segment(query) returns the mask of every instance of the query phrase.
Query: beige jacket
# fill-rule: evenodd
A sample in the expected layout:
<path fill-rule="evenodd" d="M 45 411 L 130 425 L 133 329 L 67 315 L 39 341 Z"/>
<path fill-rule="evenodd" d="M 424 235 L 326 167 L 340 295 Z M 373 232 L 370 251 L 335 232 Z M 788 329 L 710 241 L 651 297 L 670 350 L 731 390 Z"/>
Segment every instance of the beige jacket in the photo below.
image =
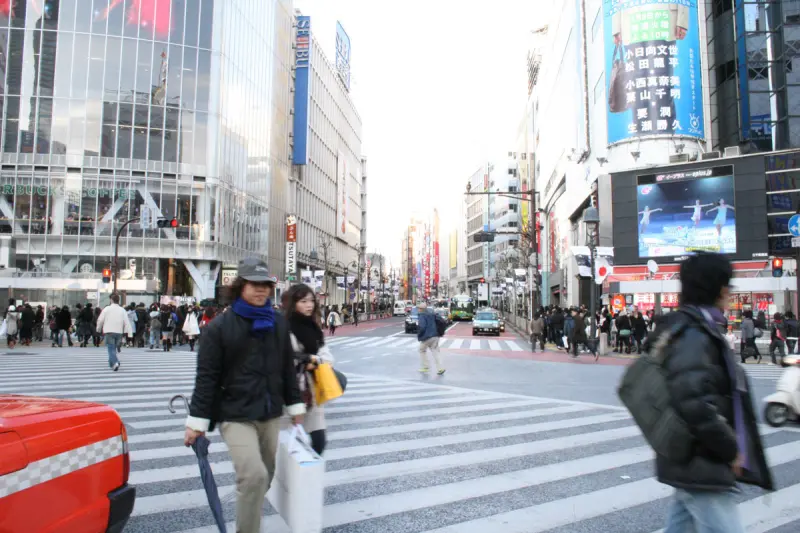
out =
<path fill-rule="evenodd" d="M 117 333 L 125 335 L 132 335 L 133 331 L 126 312 L 122 307 L 117 304 L 113 303 L 104 308 L 97 320 L 97 331 L 104 334 L 113 333 Z"/>
<path fill-rule="evenodd" d="M 326 425 L 324 411 L 324 406 L 317 406 L 314 399 L 315 395 L 313 385 L 313 376 L 307 371 L 307 382 L 310 389 L 313 404 L 304 416 L 304 429 L 309 434 L 314 431 L 326 429 Z M 334 360 L 333 355 L 325 344 L 318 352 L 317 356 L 324 363 L 334 364 Z M 291 339 L 293 348 L 296 354 L 303 354 L 303 348 L 293 333 Z M 295 358 L 295 365 L 299 364 L 300 358 Z M 301 392 L 306 384 L 301 383 Z"/>

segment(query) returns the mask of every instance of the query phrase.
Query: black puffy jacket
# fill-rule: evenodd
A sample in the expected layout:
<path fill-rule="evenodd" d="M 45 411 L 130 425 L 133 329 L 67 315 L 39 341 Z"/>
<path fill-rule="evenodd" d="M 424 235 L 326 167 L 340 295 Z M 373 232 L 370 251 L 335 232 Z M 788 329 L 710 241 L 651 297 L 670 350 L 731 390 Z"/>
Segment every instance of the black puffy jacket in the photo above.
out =
<path fill-rule="evenodd" d="M 659 481 L 678 488 L 698 490 L 728 490 L 736 484 L 737 479 L 731 466 L 739 451 L 734 426 L 733 385 L 729 371 L 729 361 L 733 364 L 743 409 L 746 443 L 749 458 L 748 466 L 738 481 L 756 485 L 772 490 L 772 481 L 765 459 L 745 373 L 732 358 L 725 357 L 726 341 L 718 329 L 710 325 L 699 311 L 693 308 L 684 308 L 668 315 L 655 333 L 659 335 L 662 329 L 682 325 L 681 332 L 667 347 L 668 353 L 664 364 L 673 405 L 679 415 L 689 426 L 695 438 L 694 455 L 688 463 L 671 462 L 661 455 L 656 457 L 656 470 Z"/>
<path fill-rule="evenodd" d="M 282 416 L 284 406 L 303 406 L 294 368 L 294 356 L 287 323 L 283 317 L 275 313 L 275 328 L 258 338 L 251 334 L 252 321 L 243 318 L 230 310 L 217 316 L 204 328 L 198 351 L 195 387 L 191 400 L 190 413 L 192 417 L 211 420 L 209 431 L 213 430 L 215 423 L 225 421 L 262 421 Z"/>

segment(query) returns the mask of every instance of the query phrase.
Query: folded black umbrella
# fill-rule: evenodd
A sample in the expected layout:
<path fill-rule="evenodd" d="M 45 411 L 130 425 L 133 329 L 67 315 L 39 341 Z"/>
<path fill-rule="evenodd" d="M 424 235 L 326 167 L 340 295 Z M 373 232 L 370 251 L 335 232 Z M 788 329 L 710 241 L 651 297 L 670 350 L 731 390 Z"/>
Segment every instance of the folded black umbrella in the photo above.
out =
<path fill-rule="evenodd" d="M 198 460 L 201 480 L 207 495 L 211 511 L 220 532 L 221 533 L 227 533 L 221 502 L 219 497 L 218 490 L 208 458 L 208 450 L 211 442 L 204 436 L 199 436 L 192 445 Z M 189 403 L 185 396 L 180 394 L 172 397 L 169 402 L 168 407 L 171 412 L 175 414 L 175 410 L 172 405 L 174 401 L 179 398 L 183 399 L 187 412 L 189 411 Z"/>

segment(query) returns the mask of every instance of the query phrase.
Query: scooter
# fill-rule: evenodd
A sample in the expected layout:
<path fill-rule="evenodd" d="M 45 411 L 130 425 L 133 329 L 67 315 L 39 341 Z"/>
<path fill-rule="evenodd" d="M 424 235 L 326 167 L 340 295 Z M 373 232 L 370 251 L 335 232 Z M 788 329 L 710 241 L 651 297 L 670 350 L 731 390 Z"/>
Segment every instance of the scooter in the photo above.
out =
<path fill-rule="evenodd" d="M 765 407 L 764 414 L 765 421 L 771 426 L 776 427 L 781 427 L 789 421 L 796 421 L 800 420 L 800 366 L 791 366 L 784 371 L 777 383 L 777 391 L 774 393 L 764 398 Z"/>

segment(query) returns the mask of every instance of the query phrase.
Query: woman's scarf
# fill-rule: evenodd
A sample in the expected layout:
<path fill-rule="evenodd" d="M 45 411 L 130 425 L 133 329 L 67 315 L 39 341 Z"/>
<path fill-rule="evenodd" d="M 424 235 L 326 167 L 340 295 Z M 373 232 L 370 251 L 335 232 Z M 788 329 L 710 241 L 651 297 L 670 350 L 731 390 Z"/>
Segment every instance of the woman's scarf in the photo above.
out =
<path fill-rule="evenodd" d="M 232 311 L 241 317 L 252 321 L 253 323 L 251 331 L 256 334 L 262 334 L 273 329 L 275 321 L 274 311 L 271 300 L 268 299 L 264 306 L 257 307 L 249 304 L 239 297 L 231 306 Z"/>
<path fill-rule="evenodd" d="M 309 355 L 316 355 L 321 347 L 324 343 L 324 336 L 322 331 L 312 317 L 306 316 L 293 311 L 289 319 L 291 331 L 302 346 L 305 353 Z"/>

